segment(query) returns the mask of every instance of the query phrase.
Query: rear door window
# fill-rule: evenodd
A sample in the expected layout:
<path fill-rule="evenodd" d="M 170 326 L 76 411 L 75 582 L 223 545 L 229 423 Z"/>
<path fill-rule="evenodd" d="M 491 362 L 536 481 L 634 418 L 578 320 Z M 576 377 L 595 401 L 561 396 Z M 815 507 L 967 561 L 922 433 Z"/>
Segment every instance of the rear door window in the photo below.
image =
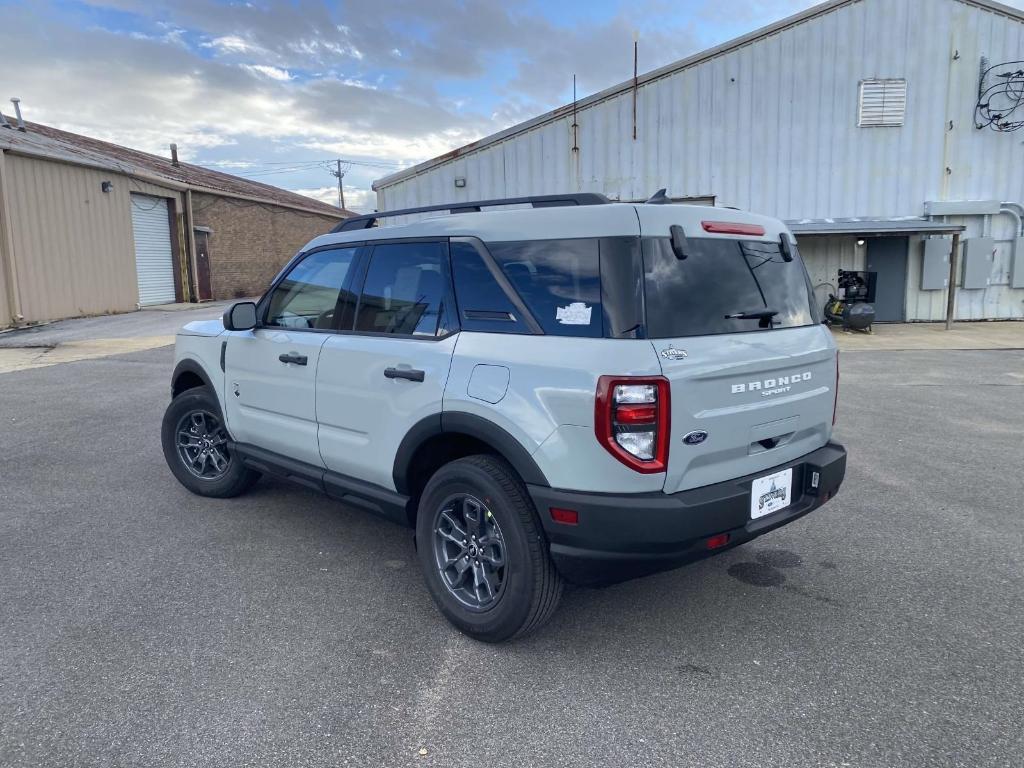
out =
<path fill-rule="evenodd" d="M 441 336 L 447 329 L 445 299 L 449 292 L 446 286 L 449 282 L 446 266 L 446 244 L 439 242 L 380 244 L 373 249 L 359 301 L 355 325 L 356 331 L 415 336 Z"/>
<path fill-rule="evenodd" d="M 644 238 L 643 243 L 644 280 L 648 333 L 653 338 L 708 335 L 777 329 L 815 324 L 815 313 L 805 268 L 795 245 L 791 262 L 785 262 L 778 243 L 714 238 L 691 239 L 688 258 L 679 260 L 673 252 L 668 238 Z M 774 311 L 772 318 L 735 318 L 728 315 Z"/>
<path fill-rule="evenodd" d="M 462 330 L 501 333 L 529 333 L 529 329 L 516 308 L 496 280 L 476 247 L 466 242 L 451 241 L 450 248 L 453 279 L 460 316 L 460 322 Z"/>
<path fill-rule="evenodd" d="M 489 251 L 545 333 L 552 335 L 584 337 L 601 337 L 603 333 L 599 247 L 597 238 L 491 243 L 487 245 Z"/>

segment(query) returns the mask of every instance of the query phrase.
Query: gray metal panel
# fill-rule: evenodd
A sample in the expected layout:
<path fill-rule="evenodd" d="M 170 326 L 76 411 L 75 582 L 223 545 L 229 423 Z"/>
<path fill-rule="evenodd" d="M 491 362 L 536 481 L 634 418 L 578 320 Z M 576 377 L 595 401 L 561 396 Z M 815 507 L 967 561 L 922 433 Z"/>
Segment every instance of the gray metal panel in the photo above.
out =
<path fill-rule="evenodd" d="M 990 284 L 993 260 L 994 240 L 989 237 L 978 237 L 965 240 L 963 250 L 963 268 L 962 289 L 985 289 Z"/>
<path fill-rule="evenodd" d="M 922 263 L 920 286 L 920 290 L 939 290 L 948 287 L 949 269 L 949 261 L 951 250 L 951 240 L 946 238 L 930 238 L 923 240 Z"/>
<path fill-rule="evenodd" d="M 1013 252 L 1010 268 L 1010 288 L 1024 288 L 1024 237 L 1019 237 L 1014 241 Z"/>

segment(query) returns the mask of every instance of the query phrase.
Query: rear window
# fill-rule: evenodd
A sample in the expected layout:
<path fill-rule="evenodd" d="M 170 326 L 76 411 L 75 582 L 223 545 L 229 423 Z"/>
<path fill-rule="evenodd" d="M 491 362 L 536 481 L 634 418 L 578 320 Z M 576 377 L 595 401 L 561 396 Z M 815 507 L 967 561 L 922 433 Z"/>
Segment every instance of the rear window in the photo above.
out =
<path fill-rule="evenodd" d="M 653 338 L 708 335 L 766 330 L 811 325 L 815 323 L 815 313 L 805 268 L 795 246 L 791 263 L 782 258 L 779 243 L 711 238 L 689 240 L 690 252 L 685 260 L 676 259 L 668 238 L 646 238 L 643 242 L 644 279 L 648 335 Z M 763 313 L 767 310 L 776 312 L 772 318 L 731 318 L 726 316 L 741 313 Z"/>
<path fill-rule="evenodd" d="M 491 243 L 487 245 L 490 253 L 546 334 L 583 337 L 601 337 L 603 333 L 599 247 L 597 239 L 568 239 Z"/>

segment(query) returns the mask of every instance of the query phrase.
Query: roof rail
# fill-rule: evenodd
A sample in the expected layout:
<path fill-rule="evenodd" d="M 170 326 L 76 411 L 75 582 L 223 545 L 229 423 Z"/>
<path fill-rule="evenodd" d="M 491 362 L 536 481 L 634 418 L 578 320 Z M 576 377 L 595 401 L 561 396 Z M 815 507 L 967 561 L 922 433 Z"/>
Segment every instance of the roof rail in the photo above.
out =
<path fill-rule="evenodd" d="M 462 202 L 385 211 L 345 219 L 332 229 L 331 233 L 372 228 L 380 218 L 440 211 L 446 211 L 450 213 L 480 212 L 483 207 L 523 204 L 530 204 L 535 208 L 610 204 L 611 200 L 599 193 L 571 193 L 560 195 L 546 195 Z"/>

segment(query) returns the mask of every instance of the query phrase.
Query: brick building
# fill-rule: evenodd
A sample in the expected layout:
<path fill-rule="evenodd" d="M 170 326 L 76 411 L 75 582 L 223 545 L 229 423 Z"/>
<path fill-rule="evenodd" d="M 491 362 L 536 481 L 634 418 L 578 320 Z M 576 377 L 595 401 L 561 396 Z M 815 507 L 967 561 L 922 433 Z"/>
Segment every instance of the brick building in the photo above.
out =
<path fill-rule="evenodd" d="M 185 301 L 219 300 L 260 294 L 280 267 L 309 239 L 325 232 L 351 213 L 279 188 L 178 161 L 173 145 L 169 158 L 157 156 L 42 125 L 0 116 L 0 328 L 78 316 L 130 311 L 148 305 Z"/>

